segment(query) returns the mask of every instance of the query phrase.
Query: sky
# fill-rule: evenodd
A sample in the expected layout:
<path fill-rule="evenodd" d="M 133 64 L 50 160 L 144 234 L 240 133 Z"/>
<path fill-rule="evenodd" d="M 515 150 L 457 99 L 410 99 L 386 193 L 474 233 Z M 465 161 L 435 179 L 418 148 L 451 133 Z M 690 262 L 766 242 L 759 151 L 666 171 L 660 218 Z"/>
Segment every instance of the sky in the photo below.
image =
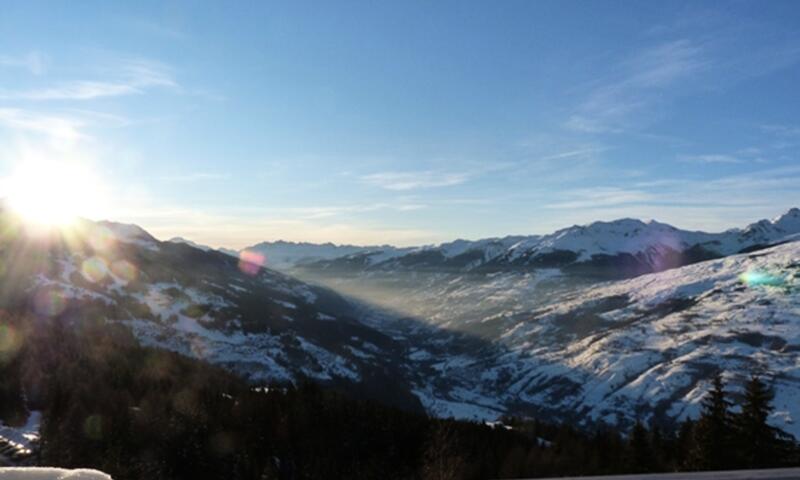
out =
<path fill-rule="evenodd" d="M 514 234 L 548 233 L 569 225 L 627 217 L 659 220 L 684 228 L 717 231 L 773 216 L 800 204 L 800 1 L 659 2 L 623 1 L 447 1 L 345 2 L 134 2 L 8 1 L 0 11 L 0 190 L 26 164 L 46 186 L 69 183 L 63 193 L 85 199 L 80 215 L 136 223 L 163 239 L 179 235 L 208 245 L 240 248 L 264 240 L 413 245 Z M 61 175 L 74 169 L 86 175 Z"/>

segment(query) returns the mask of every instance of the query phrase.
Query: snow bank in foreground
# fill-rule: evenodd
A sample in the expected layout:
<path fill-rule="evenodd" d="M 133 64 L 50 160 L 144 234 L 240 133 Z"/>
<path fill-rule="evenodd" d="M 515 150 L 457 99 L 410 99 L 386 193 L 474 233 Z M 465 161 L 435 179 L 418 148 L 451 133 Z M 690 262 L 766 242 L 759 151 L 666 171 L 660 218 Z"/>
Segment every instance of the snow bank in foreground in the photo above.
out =
<path fill-rule="evenodd" d="M 0 480 L 112 480 L 110 476 L 99 471 L 84 469 L 70 470 L 54 468 L 45 468 L 32 467 L 28 468 L 0 468 Z"/>

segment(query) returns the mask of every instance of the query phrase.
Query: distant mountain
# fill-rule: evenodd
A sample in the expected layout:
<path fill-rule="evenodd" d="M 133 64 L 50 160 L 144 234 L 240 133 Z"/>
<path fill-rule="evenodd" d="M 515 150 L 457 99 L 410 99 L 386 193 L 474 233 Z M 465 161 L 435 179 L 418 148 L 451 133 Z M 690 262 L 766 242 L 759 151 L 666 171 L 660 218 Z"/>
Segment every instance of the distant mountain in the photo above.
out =
<path fill-rule="evenodd" d="M 407 249 L 386 249 L 378 252 L 363 251 L 313 262 L 298 262 L 294 266 L 311 274 L 318 273 L 348 274 L 370 271 L 402 271 L 482 273 L 515 270 L 528 271 L 545 268 L 558 268 L 567 273 L 605 278 L 625 278 L 675 267 L 771 245 L 800 232 L 800 209 L 795 208 L 772 220 L 761 220 L 742 229 L 733 229 L 718 234 L 683 230 L 656 221 L 644 222 L 633 219 L 622 219 L 610 222 L 597 222 L 584 226 L 569 227 L 544 236 L 516 236 L 473 241 L 461 240 L 436 246 Z"/>
<path fill-rule="evenodd" d="M 180 243 L 185 244 L 204 251 L 218 251 L 238 258 L 239 254 L 236 250 L 225 248 L 214 248 L 206 245 L 200 244 L 182 237 L 173 237 L 167 241 L 174 243 Z"/>
<path fill-rule="evenodd" d="M 300 265 L 354 255 L 364 254 L 368 256 L 377 255 L 398 255 L 411 250 L 394 247 L 386 245 L 382 246 L 368 246 L 336 245 L 332 243 L 317 244 L 304 242 L 289 242 L 280 240 L 273 242 L 264 242 L 248 247 L 244 250 L 258 253 L 264 256 L 266 263 L 270 268 L 281 269 L 288 269 Z"/>

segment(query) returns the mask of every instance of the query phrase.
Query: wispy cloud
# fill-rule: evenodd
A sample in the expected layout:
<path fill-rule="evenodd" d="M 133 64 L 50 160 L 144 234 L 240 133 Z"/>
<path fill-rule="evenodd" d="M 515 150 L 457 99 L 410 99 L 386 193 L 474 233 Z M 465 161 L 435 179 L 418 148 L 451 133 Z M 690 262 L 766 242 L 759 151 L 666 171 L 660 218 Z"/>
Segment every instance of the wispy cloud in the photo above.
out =
<path fill-rule="evenodd" d="M 141 20 L 136 20 L 130 21 L 130 25 L 134 28 L 141 31 L 154 36 L 178 40 L 185 40 L 188 36 L 185 32 L 176 28 L 152 21 L 140 19 Z"/>
<path fill-rule="evenodd" d="M 800 126 L 794 125 L 787 125 L 769 124 L 767 125 L 762 125 L 761 128 L 762 131 L 778 136 L 783 137 L 796 138 L 800 138 Z"/>
<path fill-rule="evenodd" d="M 598 220 L 612 220 L 624 217 L 659 220 L 679 227 L 709 231 L 719 231 L 734 227 L 740 227 L 760 218 L 768 218 L 781 213 L 792 206 L 798 206 L 796 191 L 800 181 L 800 167 L 788 166 L 735 175 L 725 175 L 707 180 L 675 177 L 635 182 L 625 186 L 607 186 L 563 191 L 556 194 L 551 202 L 543 204 L 547 208 L 558 211 L 558 216 L 545 216 L 536 226 L 538 233 L 546 233 L 571 224 L 583 224 Z"/>
<path fill-rule="evenodd" d="M 642 51 L 632 59 L 623 65 L 627 67 L 630 76 L 622 82 L 622 87 L 639 88 L 663 88 L 709 67 L 711 62 L 706 59 L 704 49 L 686 38 L 670 42 Z"/>
<path fill-rule="evenodd" d="M 34 75 L 41 75 L 46 72 L 47 64 L 47 57 L 43 54 L 35 50 L 24 55 L 17 56 L 7 55 L 0 55 L 0 67 L 15 68 L 22 68 L 27 70 Z"/>
<path fill-rule="evenodd" d="M 653 196 L 642 190 L 634 189 L 628 189 L 616 187 L 592 187 L 594 188 L 575 189 L 562 192 L 559 196 L 565 199 L 547 204 L 544 207 L 558 209 L 573 209 L 598 208 L 612 206 L 617 206 L 645 202 L 653 199 Z"/>
<path fill-rule="evenodd" d="M 283 209 L 284 212 L 290 212 L 293 217 L 309 220 L 349 216 L 379 211 L 389 211 L 404 212 L 421 210 L 427 208 L 427 205 L 420 203 L 400 202 L 392 203 L 384 202 L 382 203 L 347 205 L 318 206 L 314 207 L 296 207 L 288 209 Z"/>
<path fill-rule="evenodd" d="M 698 155 L 679 155 L 678 160 L 682 162 L 708 164 L 739 164 L 744 163 L 744 159 L 728 154 L 700 154 Z"/>
<path fill-rule="evenodd" d="M 0 92 L 0 99 L 11 100 L 45 101 L 62 100 L 80 101 L 104 97 L 110 97 L 142 94 L 146 89 L 158 87 L 173 88 L 178 87 L 171 69 L 162 63 L 140 59 L 122 61 L 104 69 L 109 75 L 115 77 L 113 80 L 82 80 L 63 83 L 52 87 L 19 91 Z"/>
<path fill-rule="evenodd" d="M 583 158 L 590 157 L 609 149 L 605 147 L 590 147 L 586 148 L 576 149 L 554 154 L 546 155 L 540 159 L 546 161 L 551 160 L 555 160 L 571 158 Z"/>
<path fill-rule="evenodd" d="M 734 202 L 738 205 L 743 198 L 755 203 L 770 202 L 778 195 L 782 195 L 788 192 L 794 193 L 800 182 L 800 166 L 786 166 L 732 175 L 726 175 L 711 179 L 701 180 L 682 178 L 666 178 L 636 182 L 631 186 L 665 195 L 665 200 L 671 198 L 674 203 L 678 204 L 694 201 L 693 199 L 703 199 L 709 203 L 727 203 Z"/>
<path fill-rule="evenodd" d="M 225 173 L 199 172 L 195 172 L 191 173 L 161 176 L 157 178 L 159 181 L 181 183 L 189 183 L 203 181 L 223 180 L 231 178 L 231 174 Z"/>
<path fill-rule="evenodd" d="M 370 185 L 389 190 L 402 191 L 426 188 L 431 188 L 452 186 L 461 184 L 469 180 L 471 174 L 464 172 L 442 172 L 426 170 L 427 171 L 405 172 L 382 172 L 362 176 L 360 180 Z"/>
<path fill-rule="evenodd" d="M 630 117 L 635 113 L 641 112 L 660 99 L 659 92 L 695 75 L 709 67 L 710 63 L 702 47 L 687 39 L 682 39 L 662 44 L 641 51 L 618 65 L 615 70 L 623 72 L 621 76 L 606 79 L 592 90 L 588 97 L 566 121 L 565 126 L 570 129 L 590 133 L 616 133 L 624 131 L 630 127 Z"/>
<path fill-rule="evenodd" d="M 12 108 L 0 108 L 0 124 L 10 130 L 40 134 L 58 140 L 73 141 L 88 137 L 81 131 L 85 126 L 85 122 L 76 117 L 50 114 Z"/>

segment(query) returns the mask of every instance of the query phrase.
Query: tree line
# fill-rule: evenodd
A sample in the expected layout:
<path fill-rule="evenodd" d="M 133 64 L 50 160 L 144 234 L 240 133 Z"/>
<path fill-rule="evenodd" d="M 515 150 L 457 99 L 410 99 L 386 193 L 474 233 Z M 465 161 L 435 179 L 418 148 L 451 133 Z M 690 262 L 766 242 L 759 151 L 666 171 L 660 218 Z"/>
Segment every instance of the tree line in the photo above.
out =
<path fill-rule="evenodd" d="M 43 465 L 98 468 L 118 479 L 315 479 L 319 478 L 454 479 L 502 478 L 726 469 L 800 465 L 797 445 L 791 437 L 768 424 L 772 395 L 762 378 L 750 378 L 743 395 L 733 396 L 718 376 L 697 420 L 684 422 L 673 430 L 638 423 L 625 433 L 602 425 L 590 431 L 535 420 L 506 418 L 501 426 L 434 418 L 347 397 L 309 382 L 256 389 L 216 366 L 161 350 L 142 347 L 126 328 L 103 321 L 66 316 L 47 320 L 0 312 L 0 418 L 9 423 L 24 421 L 26 409 L 42 410 L 43 420 L 37 461 Z"/>

